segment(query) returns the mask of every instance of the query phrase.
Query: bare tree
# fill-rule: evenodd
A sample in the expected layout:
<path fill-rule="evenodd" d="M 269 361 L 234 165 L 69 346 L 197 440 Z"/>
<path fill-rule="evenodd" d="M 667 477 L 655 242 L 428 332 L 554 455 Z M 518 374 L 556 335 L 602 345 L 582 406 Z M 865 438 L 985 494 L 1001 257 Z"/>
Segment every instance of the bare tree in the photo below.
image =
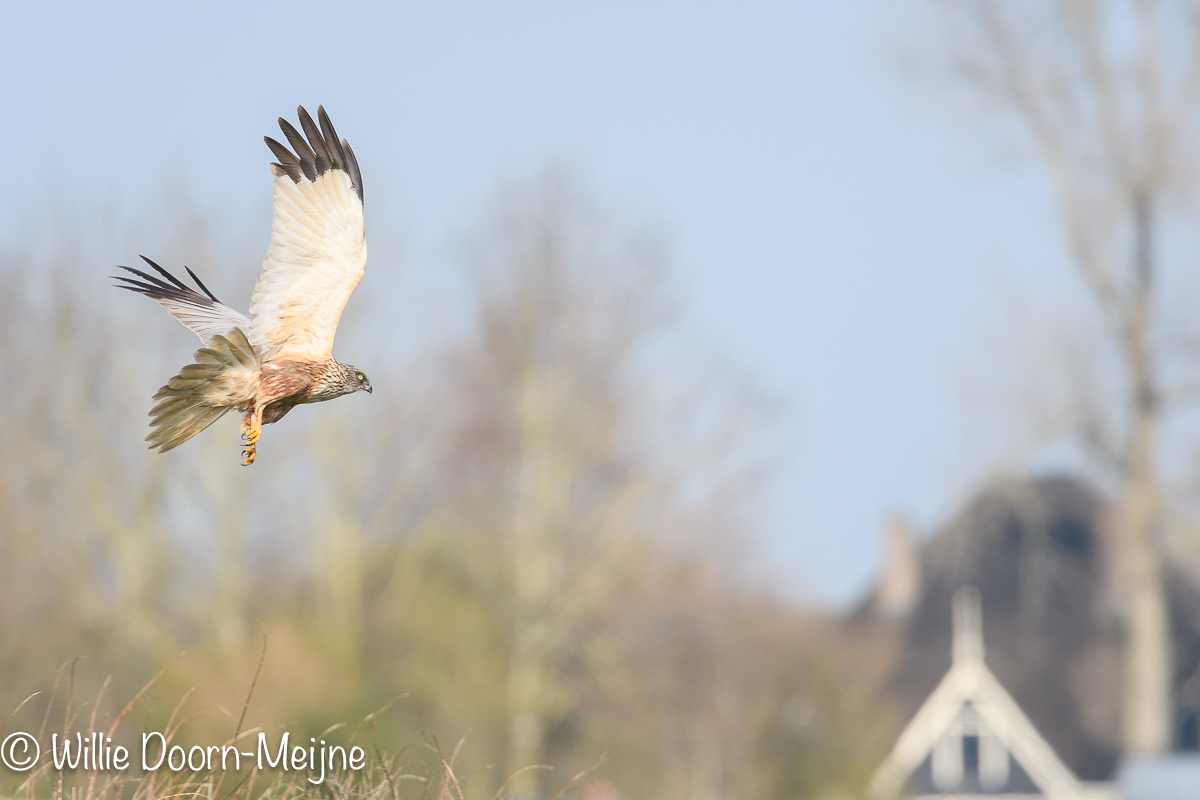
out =
<path fill-rule="evenodd" d="M 1071 259 L 1100 315 L 1114 363 L 1119 396 L 1107 400 L 1081 396 L 1073 422 L 1082 442 L 1116 475 L 1121 496 L 1120 553 L 1125 572 L 1124 586 L 1127 621 L 1123 726 L 1125 746 L 1131 752 L 1159 752 L 1171 747 L 1171 646 L 1163 584 L 1165 505 L 1160 443 L 1165 412 L 1165 352 L 1160 334 L 1162 224 L 1192 184 L 1200 90 L 1200 5 L 1186 1 L 1104 0 L 947 0 L 933 3 L 950 30 L 939 30 L 942 66 L 975 97 L 1017 123 L 1032 142 L 1052 186 Z"/>
<path fill-rule="evenodd" d="M 727 434 L 744 409 L 707 407 L 712 425 L 698 425 L 687 402 L 668 404 L 664 388 L 678 378 L 662 357 L 666 319 L 660 251 L 653 238 L 627 233 L 585 198 L 564 173 L 551 169 L 529 186 L 503 193 L 485 230 L 468 253 L 474 295 L 473 330 L 452 360 L 461 415 L 454 438 L 460 451 L 455 460 L 465 481 L 454 493 L 459 506 L 475 504 L 504 545 L 508 588 L 504 601 L 508 648 L 509 763 L 515 768 L 545 761 L 553 727 L 576 712 L 594 676 L 619 656 L 615 627 L 604 621 L 616 598 L 635 591 L 647 560 L 663 549 L 690 507 L 722 500 L 715 477 L 729 463 L 713 440 Z M 537 794 L 538 772 L 527 772 L 510 789 L 517 795 Z M 707 535 L 701 524 L 688 531 L 693 547 Z M 707 753 L 704 767 L 713 769 L 720 759 Z M 671 430 L 687 432 L 665 448 Z M 740 503 L 726 494 L 731 508 Z"/>
<path fill-rule="evenodd" d="M 11 388 L 0 401 L 0 413 L 8 421 L 0 431 L 0 536 L 7 552 L 4 603 L 15 611 L 6 618 L 6 641 L 13 642 L 13 652 L 4 655 L 7 674 L 27 674 L 37 667 L 21 661 L 31 637 L 19 634 L 23 616 L 41 618 L 41 613 L 20 614 L 17 609 L 52 605 L 73 607 L 74 613 L 53 615 L 70 621 L 69 630 L 107 634 L 119 629 L 121 641 L 134 652 L 149 654 L 162 636 L 161 620 L 152 612 L 174 549 L 161 533 L 164 484 L 162 472 L 138 454 L 126 458 L 118 445 L 119 430 L 141 422 L 131 410 L 142 386 L 134 360 L 111 343 L 129 341 L 138 326 L 118 322 L 90 298 L 94 292 L 75 281 L 72 269 L 81 240 L 64 237 L 55 253 L 21 253 L 0 257 L 0 346 L 0 378 Z M 97 415 L 111 421 L 108 427 L 93 424 Z"/>
<path fill-rule="evenodd" d="M 614 242 L 597 212 L 585 204 L 562 175 L 550 173 L 532 191 L 512 192 L 499 203 L 489 230 L 475 249 L 472 264 L 477 303 L 475 345 L 464 356 L 473 408 L 468 419 L 489 429 L 491 473 L 488 479 L 500 489 L 502 534 L 507 541 L 512 591 L 508 613 L 511 629 L 508 681 L 510 763 L 520 766 L 544 762 L 547 725 L 575 703 L 566 674 L 570 663 L 587 658 L 586 650 L 596 645 L 594 625 L 598 603 L 619 579 L 620 555 L 645 522 L 637 519 L 653 483 L 625 430 L 629 372 L 653 322 L 655 254 L 635 243 Z M 526 772 L 511 789 L 518 795 L 537 794 L 537 772 Z"/>

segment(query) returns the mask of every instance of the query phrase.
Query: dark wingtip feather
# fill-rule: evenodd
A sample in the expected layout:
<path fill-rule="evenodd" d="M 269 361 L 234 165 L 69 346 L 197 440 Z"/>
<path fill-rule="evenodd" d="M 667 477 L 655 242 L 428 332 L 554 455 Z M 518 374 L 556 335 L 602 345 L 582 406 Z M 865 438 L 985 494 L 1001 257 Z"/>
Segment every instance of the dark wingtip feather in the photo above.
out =
<path fill-rule="evenodd" d="M 303 137 L 288 121 L 281 117 L 278 121 L 279 125 L 292 147 L 301 165 L 305 174 L 310 180 L 315 182 L 319 176 L 316 156 Z"/>
<path fill-rule="evenodd" d="M 322 104 L 318 109 L 318 119 L 321 131 L 334 163 L 334 167 L 346 171 L 347 167 L 347 161 L 339 138 Z"/>
<path fill-rule="evenodd" d="M 349 172 L 353 184 L 361 203 L 363 200 L 363 184 L 358 163 L 355 155 L 347 140 L 343 139 L 342 144 L 348 160 Z"/>
<path fill-rule="evenodd" d="M 264 136 L 263 139 L 271 151 L 280 161 L 283 166 L 299 166 L 299 159 L 289 150 L 283 145 L 269 136 Z"/>
<path fill-rule="evenodd" d="M 190 291 L 192 290 L 159 265 L 144 255 L 139 254 L 139 257 L 160 274 L 177 287 L 185 291 Z"/>
<path fill-rule="evenodd" d="M 316 156 L 316 166 L 318 174 L 322 174 L 332 168 L 333 160 L 322 135 L 306 110 L 302 106 L 298 106 L 298 115 L 302 128 L 310 146 Z"/>
<path fill-rule="evenodd" d="M 178 279 L 166 270 L 146 257 L 141 256 L 147 263 L 167 279 L 169 283 L 141 270 L 122 265 L 117 266 L 136 276 L 137 279 L 119 275 L 109 276 L 124 283 L 116 283 L 114 287 L 131 290 L 149 297 L 157 301 L 165 298 L 202 306 L 221 303 L 191 269 L 185 266 L 188 273 L 204 293 L 206 299 Z"/>
<path fill-rule="evenodd" d="M 123 288 L 138 292 L 155 298 L 159 295 L 177 294 L 191 290 L 180 289 L 170 283 L 165 282 L 143 271 L 122 265 L 117 266 L 135 275 L 138 280 L 124 276 L 109 276 L 124 283 L 115 284 L 116 288 Z"/>
<path fill-rule="evenodd" d="M 299 159 L 283 145 L 270 137 L 264 136 L 264 141 L 279 160 L 278 167 L 288 174 L 292 180 L 298 182 L 304 175 Z"/>
<path fill-rule="evenodd" d="M 190 268 L 185 265 L 185 269 L 198 286 L 215 304 L 220 302 L 215 296 L 204 284 L 194 272 Z"/>
<path fill-rule="evenodd" d="M 264 137 L 264 141 L 279 160 L 277 164 L 273 164 L 298 183 L 302 176 L 314 181 L 327 171 L 338 170 L 346 172 L 361 203 L 364 198 L 362 180 L 356 157 L 345 139 L 339 140 L 323 106 L 318 106 L 318 126 L 302 105 L 296 108 L 304 136 L 283 117 L 278 118 L 279 127 L 291 145 L 291 150 L 269 137 Z"/>

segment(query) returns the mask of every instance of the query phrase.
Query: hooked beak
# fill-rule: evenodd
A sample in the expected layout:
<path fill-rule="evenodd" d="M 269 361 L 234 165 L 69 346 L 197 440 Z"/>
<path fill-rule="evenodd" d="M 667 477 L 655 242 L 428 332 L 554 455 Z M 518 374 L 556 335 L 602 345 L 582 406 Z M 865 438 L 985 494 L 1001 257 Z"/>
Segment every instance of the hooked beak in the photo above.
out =
<path fill-rule="evenodd" d="M 372 387 L 369 384 L 366 388 L 366 390 L 369 394 L 373 393 Z"/>

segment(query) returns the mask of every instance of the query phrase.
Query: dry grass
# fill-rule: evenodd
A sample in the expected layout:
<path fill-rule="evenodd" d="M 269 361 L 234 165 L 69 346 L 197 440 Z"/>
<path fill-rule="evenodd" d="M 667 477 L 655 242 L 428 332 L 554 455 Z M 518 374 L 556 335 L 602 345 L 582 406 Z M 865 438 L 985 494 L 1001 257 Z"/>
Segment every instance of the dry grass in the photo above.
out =
<path fill-rule="evenodd" d="M 247 759 L 250 768 L 240 770 L 210 769 L 173 771 L 165 765 L 150 773 L 142 770 L 139 750 L 129 746 L 129 767 L 121 771 L 56 768 L 51 752 L 57 728 L 49 723 L 61 683 L 65 683 L 65 709 L 61 731 L 62 739 L 81 736 L 85 743 L 96 733 L 119 745 L 133 741 L 121 727 L 133 710 L 148 697 L 149 691 L 180 657 L 182 653 L 143 686 L 116 716 L 107 730 L 97 729 L 97 714 L 110 681 L 103 682 L 84 727 L 75 698 L 75 661 L 63 667 L 48 700 L 36 738 L 41 751 L 35 767 L 21 773 L 1 769 L 0 798 L 19 800 L 160 800 L 191 798 L 202 800 L 288 800 L 292 798 L 325 797 L 346 800 L 469 800 L 463 785 L 470 776 L 495 768 L 491 763 L 469 769 L 462 765 L 462 751 L 468 735 L 462 736 L 448 756 L 434 737 L 404 746 L 390 756 L 380 750 L 372 737 L 377 720 L 401 697 L 396 698 L 358 723 L 346 739 L 345 750 L 358 745 L 367 756 L 361 770 L 338 769 L 320 774 L 305 770 L 258 769 L 255 760 Z M 167 747 L 196 745 L 186 737 L 188 726 L 212 708 L 200 707 L 184 712 L 191 690 L 180 697 L 162 731 Z M 232 735 L 216 747 L 232 746 L 262 732 L 259 727 L 244 728 L 247 714 L 266 655 L 265 640 L 263 652 Z M 605 759 L 599 761 L 567 782 L 552 800 L 560 800 L 574 793 Z M 532 765 L 518 770 L 504 780 L 489 800 L 501 800 L 512 779 L 528 770 L 552 770 L 548 765 Z M 15 717 L 39 696 L 35 693 L 21 702 L 0 727 L 0 741 L 4 740 Z M 321 738 L 345 726 L 339 724 L 325 730 Z"/>

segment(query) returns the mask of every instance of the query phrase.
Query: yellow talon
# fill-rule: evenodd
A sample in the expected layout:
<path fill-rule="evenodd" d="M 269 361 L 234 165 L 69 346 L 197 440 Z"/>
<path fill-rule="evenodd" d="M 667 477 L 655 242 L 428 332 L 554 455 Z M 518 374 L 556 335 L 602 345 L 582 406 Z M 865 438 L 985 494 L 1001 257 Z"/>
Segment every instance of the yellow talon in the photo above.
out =
<path fill-rule="evenodd" d="M 256 447 L 252 444 L 242 452 L 243 457 L 242 466 L 248 466 L 254 463 L 256 456 Z"/>
<path fill-rule="evenodd" d="M 261 429 L 254 430 L 252 429 L 242 434 L 243 440 L 249 445 L 253 445 L 260 439 Z"/>

